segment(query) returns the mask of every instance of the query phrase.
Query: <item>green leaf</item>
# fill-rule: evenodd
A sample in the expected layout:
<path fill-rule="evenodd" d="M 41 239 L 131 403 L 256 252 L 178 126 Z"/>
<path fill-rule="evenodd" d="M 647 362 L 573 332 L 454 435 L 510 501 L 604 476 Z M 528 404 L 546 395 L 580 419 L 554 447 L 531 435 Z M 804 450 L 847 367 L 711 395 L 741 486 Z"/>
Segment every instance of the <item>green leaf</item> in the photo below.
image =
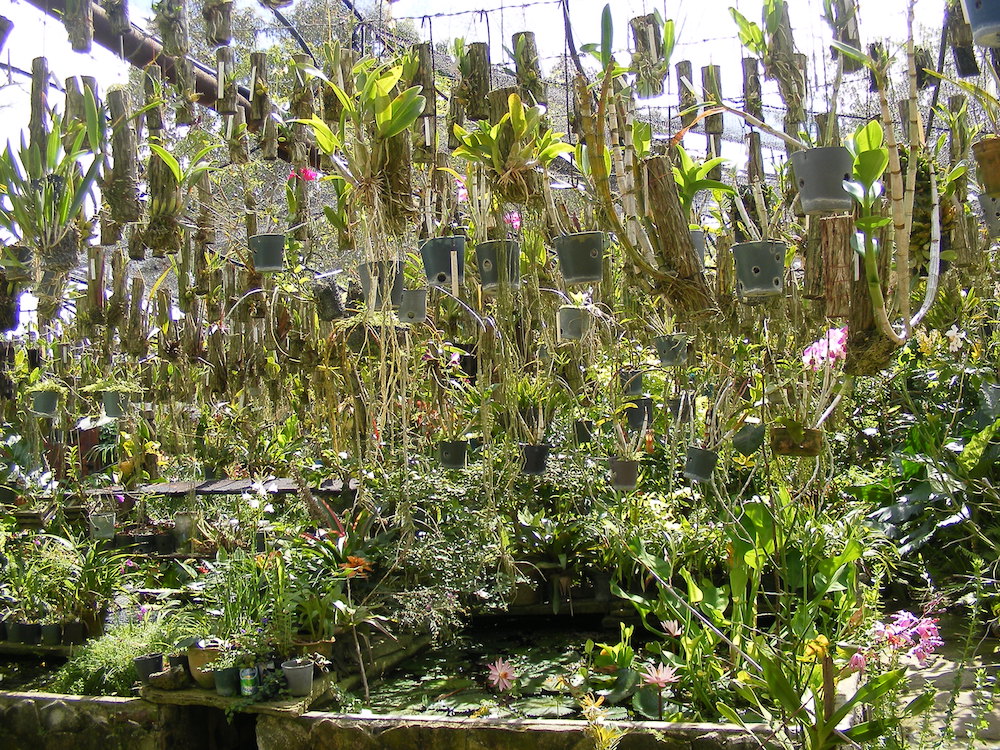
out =
<path fill-rule="evenodd" d="M 852 196 L 857 203 L 862 204 L 864 203 L 865 193 L 865 188 L 861 183 L 850 180 L 844 180 L 842 183 L 845 191 Z"/>
<path fill-rule="evenodd" d="M 854 172 L 855 179 L 870 190 L 882 176 L 889 163 L 888 152 L 884 147 L 859 151 L 855 159 Z"/>
<path fill-rule="evenodd" d="M 802 707 L 801 699 L 785 675 L 782 666 L 772 659 L 764 659 L 762 663 L 765 678 L 771 698 L 788 713 L 798 712 Z"/>
<path fill-rule="evenodd" d="M 855 706 L 859 704 L 870 704 L 892 691 L 902 680 L 905 674 L 905 668 L 887 672 L 870 679 L 852 696 L 833 713 L 828 722 L 831 726 L 835 726 L 854 710 Z"/>
<path fill-rule="evenodd" d="M 879 229 L 889 224 L 893 221 L 890 217 L 872 216 L 860 217 L 856 220 L 856 225 L 858 229 L 867 234 L 872 234 Z"/>
<path fill-rule="evenodd" d="M 385 139 L 392 138 L 412 126 L 424 109 L 425 99 L 421 94 L 422 87 L 414 86 L 399 94 L 393 101 L 388 109 L 392 115 L 379 124 L 379 135 Z"/>
<path fill-rule="evenodd" d="M 178 161 L 175 157 L 160 146 L 156 144 L 150 144 L 150 149 L 167 165 L 175 179 L 178 185 L 181 183 L 183 176 L 182 170 Z"/>
<path fill-rule="evenodd" d="M 998 419 L 977 433 L 968 441 L 956 460 L 960 467 L 967 473 L 972 471 L 979 463 L 986 448 L 1000 428 L 1000 419 Z"/>
<path fill-rule="evenodd" d="M 605 5 L 602 13 L 601 28 L 601 60 L 602 68 L 606 70 L 609 66 L 613 56 L 613 21 L 610 4 Z"/>

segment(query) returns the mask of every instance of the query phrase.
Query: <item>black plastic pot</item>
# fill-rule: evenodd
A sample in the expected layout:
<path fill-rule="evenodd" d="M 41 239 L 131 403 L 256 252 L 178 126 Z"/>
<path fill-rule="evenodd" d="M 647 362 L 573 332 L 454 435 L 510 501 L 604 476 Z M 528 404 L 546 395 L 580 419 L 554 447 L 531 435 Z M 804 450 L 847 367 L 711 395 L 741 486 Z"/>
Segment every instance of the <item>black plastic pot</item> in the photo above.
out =
<path fill-rule="evenodd" d="M 420 252 L 427 280 L 430 285 L 450 290 L 452 288 L 453 274 L 457 272 L 457 283 L 463 283 L 464 277 L 465 236 L 454 236 L 434 238 L 428 241 L 420 248 Z"/>
<path fill-rule="evenodd" d="M 135 535 L 135 541 L 136 551 L 141 554 L 154 554 L 156 551 L 156 535 L 149 533 Z"/>
<path fill-rule="evenodd" d="M 751 455 L 760 449 L 763 444 L 766 430 L 764 425 L 760 424 L 745 424 L 733 437 L 733 448 L 742 455 L 747 456 Z"/>
<path fill-rule="evenodd" d="M 482 287 L 485 291 L 494 291 L 505 287 L 517 290 L 520 286 L 520 246 L 518 242 L 513 240 L 492 240 L 478 243 L 476 247 L 476 257 L 480 280 Z"/>
<path fill-rule="evenodd" d="M 13 643 L 17 643 L 29 645 L 36 645 L 40 643 L 41 637 L 41 625 L 38 623 L 30 623 L 21 621 L 7 622 L 8 640 Z"/>
<path fill-rule="evenodd" d="M 239 667 L 231 667 L 229 668 L 213 670 L 216 692 L 219 696 L 226 697 L 234 697 L 240 694 L 240 671 Z"/>
<path fill-rule="evenodd" d="M 42 645 L 51 646 L 57 646 L 61 644 L 62 640 L 62 626 L 58 623 L 48 623 L 41 625 L 40 641 Z"/>
<path fill-rule="evenodd" d="M 279 271 L 283 269 L 284 261 L 285 234 L 257 234 L 249 238 L 248 242 L 253 255 L 253 261 L 255 270 L 262 273 Z"/>
<path fill-rule="evenodd" d="M 706 450 L 689 445 L 686 452 L 686 460 L 683 475 L 693 482 L 707 482 L 711 481 L 712 474 L 718 462 L 718 454 L 714 451 Z"/>
<path fill-rule="evenodd" d="M 975 44 L 986 47 L 1000 47 L 1000 5 L 990 0 L 963 0 L 968 20 L 972 28 Z"/>
<path fill-rule="evenodd" d="M 647 397 L 641 397 L 631 400 L 625 407 L 625 412 L 628 428 L 633 431 L 651 428 L 653 417 L 653 403 L 651 398 Z"/>
<path fill-rule="evenodd" d="M 783 290 L 785 253 L 786 247 L 783 242 L 769 241 L 758 241 L 735 244 L 732 249 L 737 279 L 737 291 L 742 298 L 755 298 L 781 296 Z"/>
<path fill-rule="evenodd" d="M 613 457 L 609 459 L 609 463 L 611 474 L 611 487 L 616 490 L 621 490 L 626 491 L 636 489 L 638 477 L 639 462 L 635 460 L 627 460 Z"/>
<path fill-rule="evenodd" d="M 468 442 L 463 440 L 458 441 L 442 441 L 439 445 L 439 457 L 440 463 L 443 468 L 454 469 L 460 469 L 465 468 L 467 462 Z"/>
<path fill-rule="evenodd" d="M 668 399 L 666 403 L 668 409 L 674 421 L 680 423 L 684 423 L 688 422 L 692 419 L 693 411 L 693 398 L 691 394 L 685 393 L 679 397 Z"/>
<path fill-rule="evenodd" d="M 559 262 L 560 270 L 567 285 L 600 282 L 603 278 L 603 262 L 606 237 L 603 232 L 583 232 L 555 237 L 554 244 Z"/>
<path fill-rule="evenodd" d="M 86 626 L 81 620 L 74 620 L 63 623 L 62 628 L 62 645 L 79 645 L 84 643 L 86 639 Z"/>
<path fill-rule="evenodd" d="M 154 535 L 154 550 L 156 554 L 165 555 L 176 552 L 177 546 L 176 538 L 172 532 L 160 532 Z"/>
<path fill-rule="evenodd" d="M 150 675 L 163 671 L 163 653 L 151 653 L 134 658 L 134 666 L 138 680 L 144 684 L 149 684 L 149 679 Z"/>
<path fill-rule="evenodd" d="M 853 208 L 853 199 L 843 187 L 843 181 L 851 181 L 853 173 L 853 157 L 847 149 L 841 146 L 834 146 L 802 150 L 792 153 L 791 159 L 803 211 L 809 215 L 849 211 Z"/>
<path fill-rule="evenodd" d="M 402 292 L 398 315 L 401 322 L 411 324 L 418 324 L 424 322 L 427 316 L 426 313 L 427 291 L 426 287 L 417 289 L 407 289 Z"/>
<path fill-rule="evenodd" d="M 689 340 L 686 334 L 670 334 L 657 337 L 654 343 L 661 365 L 667 367 L 682 366 L 688 363 L 689 351 Z"/>
<path fill-rule="evenodd" d="M 522 473 L 529 475 L 541 475 L 545 473 L 550 447 L 548 444 L 521 444 L 522 454 Z"/>
<path fill-rule="evenodd" d="M 402 261 L 376 261 L 359 264 L 359 274 L 363 296 L 369 308 L 374 309 L 381 309 L 388 305 L 395 308 L 400 305 L 403 290 L 404 278 L 404 265 Z"/>
<path fill-rule="evenodd" d="M 186 673 L 190 675 L 189 663 L 187 653 L 181 653 L 168 656 L 168 665 L 171 669 L 177 667 L 183 668 Z"/>
<path fill-rule="evenodd" d="M 4 618 L 0 618 L 0 641 L 8 641 L 7 622 Z"/>
<path fill-rule="evenodd" d="M 581 340 L 589 328 L 591 319 L 590 313 L 585 307 L 565 305 L 560 307 L 557 314 L 558 318 L 558 335 L 560 340 Z"/>
<path fill-rule="evenodd" d="M 594 421 L 590 420 L 575 420 L 573 425 L 574 429 L 574 439 L 577 445 L 581 445 L 589 443 L 593 440 Z"/>
<path fill-rule="evenodd" d="M 116 391 L 106 391 L 102 393 L 102 401 L 105 415 L 110 418 L 117 419 L 123 417 L 129 401 L 128 396 L 122 392 Z"/>
<path fill-rule="evenodd" d="M 619 373 L 619 378 L 624 394 L 628 397 L 635 397 L 642 396 L 643 392 L 643 375 L 642 371 L 626 370 L 621 370 Z"/>

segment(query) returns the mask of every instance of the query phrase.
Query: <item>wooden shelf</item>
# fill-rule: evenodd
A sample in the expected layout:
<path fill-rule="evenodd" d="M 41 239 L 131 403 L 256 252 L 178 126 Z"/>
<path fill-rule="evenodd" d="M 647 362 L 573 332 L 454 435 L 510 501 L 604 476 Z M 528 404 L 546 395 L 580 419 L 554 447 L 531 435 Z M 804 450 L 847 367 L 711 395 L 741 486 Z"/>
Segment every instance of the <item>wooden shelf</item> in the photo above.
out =
<path fill-rule="evenodd" d="M 334 683 L 334 674 L 328 674 L 314 680 L 313 689 L 310 695 L 305 697 L 270 701 L 249 702 L 248 697 L 240 696 L 230 698 L 220 696 L 209 689 L 193 688 L 171 691 L 157 689 L 144 685 L 140 690 L 140 697 L 152 703 L 166 705 L 192 705 L 205 706 L 245 713 L 265 714 L 279 716 L 299 716 L 308 711 L 312 705 L 318 702 L 327 694 Z"/>

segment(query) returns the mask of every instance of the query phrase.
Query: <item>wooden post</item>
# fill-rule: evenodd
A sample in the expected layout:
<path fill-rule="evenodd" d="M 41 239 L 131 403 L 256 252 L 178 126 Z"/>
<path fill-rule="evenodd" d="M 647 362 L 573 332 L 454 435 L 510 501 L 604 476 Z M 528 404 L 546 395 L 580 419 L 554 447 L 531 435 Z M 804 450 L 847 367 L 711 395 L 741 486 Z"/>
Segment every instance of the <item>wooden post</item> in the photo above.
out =
<path fill-rule="evenodd" d="M 822 299 L 824 295 L 824 276 L 823 253 L 820 238 L 820 226 L 815 217 L 808 217 L 808 223 L 806 231 L 803 252 L 804 278 L 802 297 L 806 299 Z"/>
<path fill-rule="evenodd" d="M 243 108 L 236 108 L 236 113 L 230 118 L 230 130 L 228 138 L 228 145 L 230 161 L 234 164 L 242 165 L 249 163 L 249 134 Z"/>
<path fill-rule="evenodd" d="M 693 78 L 693 67 L 690 61 L 685 60 L 677 63 L 675 67 L 679 96 L 680 118 L 683 127 L 689 127 L 700 112 L 700 108 L 696 108 L 698 98 L 695 92 Z"/>
<path fill-rule="evenodd" d="M 468 100 L 466 104 L 465 116 L 473 120 L 487 119 L 489 115 L 487 97 L 491 87 L 491 67 L 489 45 L 484 42 L 476 42 L 468 45 L 466 49 L 466 57 L 469 73 L 467 83 Z"/>
<path fill-rule="evenodd" d="M 87 317 L 91 325 L 104 322 L 105 308 L 105 272 L 104 249 L 97 245 L 87 245 L 88 276 L 87 291 Z"/>
<path fill-rule="evenodd" d="M 744 57 L 742 61 L 744 104 L 747 113 L 759 119 L 763 119 L 762 94 L 757 57 Z M 748 139 L 748 153 L 747 172 L 748 182 L 752 183 L 764 181 L 764 173 L 760 133 L 751 127 Z"/>
<path fill-rule="evenodd" d="M 436 147 L 437 115 L 437 104 L 433 60 L 433 52 L 430 43 L 422 43 L 415 46 L 417 58 L 417 68 L 411 85 L 422 85 L 422 93 L 425 98 L 425 103 L 417 124 L 415 142 L 413 152 L 413 161 L 420 163 L 433 163 L 435 159 Z"/>
<path fill-rule="evenodd" d="M 277 159 L 278 155 L 278 139 L 277 124 L 272 116 L 268 116 L 264 122 L 261 140 L 261 157 L 266 161 L 273 161 Z"/>
<path fill-rule="evenodd" d="M 707 143 L 707 158 L 713 158 L 721 155 L 722 136 L 724 123 L 722 112 L 706 117 L 704 121 Z M 720 81 L 721 69 L 717 64 L 702 67 L 702 83 L 705 100 L 718 103 L 722 102 Z M 710 171 L 708 178 L 716 180 L 722 180 L 722 167 L 718 165 Z"/>
<path fill-rule="evenodd" d="M 231 18 L 232 0 L 204 0 L 202 7 L 202 14 L 205 21 L 205 34 L 209 46 L 229 45 L 232 37 L 232 22 Z"/>
<path fill-rule="evenodd" d="M 112 33 L 118 36 L 121 36 L 131 31 L 131 24 L 128 9 L 128 0 L 104 0 L 102 6 L 108 18 Z"/>
<path fill-rule="evenodd" d="M 236 75 L 235 64 L 235 56 L 232 46 L 221 46 L 216 51 L 218 90 L 216 101 L 216 110 L 222 115 L 233 115 L 238 111 L 237 100 Z"/>
<path fill-rule="evenodd" d="M 91 0 L 66 0 L 63 21 L 73 50 L 79 52 L 90 52 L 93 38 L 93 13 Z"/>
<path fill-rule="evenodd" d="M 851 239 L 855 230 L 853 217 L 849 215 L 823 217 L 819 219 L 821 255 L 823 266 L 822 282 L 826 318 L 841 318 L 850 316 L 852 290 L 855 280 L 855 276 L 860 274 L 859 257 L 851 249 Z"/>
<path fill-rule="evenodd" d="M 255 130 L 260 129 L 265 119 L 269 117 L 272 108 L 269 93 L 267 52 L 254 52 L 250 54 L 251 74 L 251 92 L 248 125 Z"/>
<path fill-rule="evenodd" d="M 663 54 L 663 42 L 660 26 L 654 13 L 632 18 L 629 23 L 632 34 L 635 51 L 632 58 L 633 67 L 636 77 L 637 96 L 641 99 L 648 99 L 662 95 L 668 71 L 666 67 L 661 65 Z"/>
<path fill-rule="evenodd" d="M 144 284 L 141 274 L 137 274 L 132 277 L 128 306 L 128 320 L 126 328 L 128 334 L 122 338 L 122 345 L 126 352 L 137 358 L 144 357 L 148 351 L 147 331 L 143 306 Z"/>
<path fill-rule="evenodd" d="M 96 78 L 89 76 L 73 76 L 65 79 L 65 95 L 64 122 L 73 122 L 86 123 L 85 97 L 84 92 L 89 89 L 99 108 L 100 105 Z M 76 134 L 67 132 L 63 140 L 64 147 L 68 149 L 71 147 Z M 83 148 L 101 148 L 101 143 L 94 147 L 90 143 L 89 134 L 85 134 L 82 144 Z"/>
<path fill-rule="evenodd" d="M 946 24 L 948 31 L 948 38 L 950 43 L 957 72 L 960 77 L 968 77 L 979 76 L 981 72 L 977 59 L 971 27 L 965 19 L 964 14 L 958 6 L 947 5 L 946 10 Z"/>
<path fill-rule="evenodd" d="M 547 105 L 548 101 L 546 84 L 542 74 L 536 40 L 535 33 L 530 31 L 523 31 L 513 34 L 512 41 L 514 53 L 516 77 L 521 90 L 521 96 L 524 101 L 531 104 Z"/>
<path fill-rule="evenodd" d="M 162 71 L 159 65 L 152 63 L 144 69 L 143 88 L 145 99 L 145 110 L 142 115 L 145 126 L 150 136 L 159 137 L 159 132 L 164 128 L 163 109 L 164 94 L 163 90 Z"/>
<path fill-rule="evenodd" d="M 191 125 L 196 122 L 195 101 L 198 96 L 195 92 L 195 75 L 192 62 L 188 57 L 178 57 L 173 60 L 175 73 L 176 87 L 179 93 L 178 101 L 175 110 L 175 120 L 178 125 Z"/>
<path fill-rule="evenodd" d="M 115 223 L 122 224 L 137 221 L 141 215 L 141 207 L 138 196 L 138 159 L 136 137 L 131 120 L 131 114 L 126 91 L 122 89 L 114 89 L 108 92 L 108 105 L 112 128 L 111 141 L 113 164 L 104 192 L 111 218 Z"/>
<path fill-rule="evenodd" d="M 858 23 L 858 5 L 857 0 L 833 0 L 834 23 L 836 30 L 836 38 L 841 42 L 856 49 L 861 49 L 861 44 Z M 861 69 L 861 64 L 850 57 L 843 56 L 843 72 L 852 73 Z M 838 54 L 834 50 L 834 58 Z"/>
<path fill-rule="evenodd" d="M 46 57 L 36 57 L 32 62 L 32 71 L 31 94 L 29 122 L 28 128 L 30 145 L 40 149 L 40 153 L 44 153 L 45 146 L 48 129 L 48 99 L 49 67 Z"/>
<path fill-rule="evenodd" d="M 293 79 L 293 86 L 291 94 L 289 111 L 294 118 L 309 119 L 314 115 L 314 102 L 312 81 L 307 78 L 307 74 L 300 68 L 296 67 Z M 296 65 L 312 66 L 312 59 L 309 55 L 297 54 L 292 57 Z"/>

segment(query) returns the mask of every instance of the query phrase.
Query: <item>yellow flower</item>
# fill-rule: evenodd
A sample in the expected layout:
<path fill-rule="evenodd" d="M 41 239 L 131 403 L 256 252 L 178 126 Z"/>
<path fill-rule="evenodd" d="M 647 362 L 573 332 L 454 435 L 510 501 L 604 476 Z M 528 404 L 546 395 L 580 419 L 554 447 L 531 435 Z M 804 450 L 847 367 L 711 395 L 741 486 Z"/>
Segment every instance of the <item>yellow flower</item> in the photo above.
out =
<path fill-rule="evenodd" d="M 800 661 L 809 662 L 825 658 L 828 652 L 830 641 L 825 635 L 820 635 L 805 644 L 803 655 L 799 659 Z"/>

